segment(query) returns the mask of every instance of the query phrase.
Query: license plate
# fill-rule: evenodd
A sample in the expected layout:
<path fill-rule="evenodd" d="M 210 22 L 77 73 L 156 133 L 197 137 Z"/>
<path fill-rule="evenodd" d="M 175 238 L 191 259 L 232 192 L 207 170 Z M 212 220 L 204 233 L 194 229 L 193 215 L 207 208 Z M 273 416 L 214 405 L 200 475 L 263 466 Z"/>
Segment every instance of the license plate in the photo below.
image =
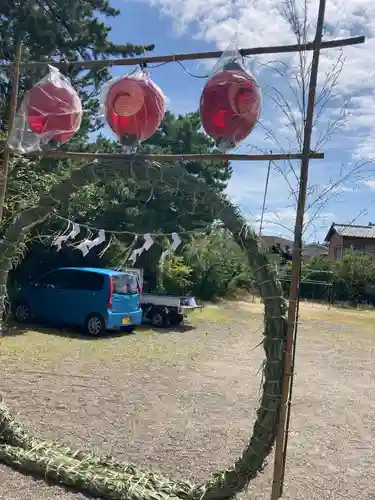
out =
<path fill-rule="evenodd" d="M 125 325 L 129 324 L 130 320 L 130 317 L 124 317 L 122 320 L 122 324 Z"/>

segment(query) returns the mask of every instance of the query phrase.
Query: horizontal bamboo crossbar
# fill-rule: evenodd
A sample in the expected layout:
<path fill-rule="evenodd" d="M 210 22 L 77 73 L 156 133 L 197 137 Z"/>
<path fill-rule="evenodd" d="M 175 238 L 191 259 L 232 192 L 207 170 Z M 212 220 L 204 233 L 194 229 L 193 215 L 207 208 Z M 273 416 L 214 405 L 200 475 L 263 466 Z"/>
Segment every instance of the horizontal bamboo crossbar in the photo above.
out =
<path fill-rule="evenodd" d="M 99 60 L 66 61 L 62 62 L 57 62 L 53 60 L 40 62 L 20 62 L 20 69 L 38 68 L 42 68 L 49 64 L 61 69 L 67 67 L 72 68 L 91 69 L 115 66 L 128 66 L 142 64 L 170 62 L 178 61 L 204 59 L 213 59 L 221 57 L 223 53 L 222 51 L 208 51 L 210 52 L 187 53 L 158 56 L 153 56 L 130 58 L 126 58 Z M 315 42 L 309 42 L 305 44 L 298 44 L 275 46 L 239 49 L 241 56 L 267 54 L 288 53 L 314 50 L 315 46 Z M 334 48 L 350 45 L 362 44 L 366 41 L 364 36 L 353 37 L 322 42 L 320 46 L 321 49 Z M 10 63 L 5 65 L 0 65 L 0 69 L 13 68 Z"/>
<path fill-rule="evenodd" d="M 301 160 L 302 153 L 280 154 L 224 154 L 184 154 L 180 155 L 172 154 L 147 154 L 137 153 L 133 154 L 113 153 L 70 152 L 66 151 L 35 151 L 24 154 L 23 156 L 28 157 L 66 158 L 85 160 L 90 161 L 95 159 L 102 160 L 125 160 L 129 161 L 134 160 L 152 160 L 167 163 L 167 162 L 188 161 L 258 161 L 271 160 L 275 161 L 282 160 Z M 310 158 L 315 159 L 324 159 L 324 153 L 311 152 Z"/>

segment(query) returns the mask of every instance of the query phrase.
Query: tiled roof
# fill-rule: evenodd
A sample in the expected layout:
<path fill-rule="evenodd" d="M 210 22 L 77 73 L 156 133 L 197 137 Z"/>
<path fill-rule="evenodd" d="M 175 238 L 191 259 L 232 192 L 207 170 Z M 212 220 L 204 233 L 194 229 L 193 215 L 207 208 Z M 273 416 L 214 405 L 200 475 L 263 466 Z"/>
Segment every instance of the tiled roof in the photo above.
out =
<path fill-rule="evenodd" d="M 348 237 L 363 238 L 375 238 L 375 225 L 362 226 L 356 225 L 333 224 L 332 229 L 336 231 L 340 236 Z"/>

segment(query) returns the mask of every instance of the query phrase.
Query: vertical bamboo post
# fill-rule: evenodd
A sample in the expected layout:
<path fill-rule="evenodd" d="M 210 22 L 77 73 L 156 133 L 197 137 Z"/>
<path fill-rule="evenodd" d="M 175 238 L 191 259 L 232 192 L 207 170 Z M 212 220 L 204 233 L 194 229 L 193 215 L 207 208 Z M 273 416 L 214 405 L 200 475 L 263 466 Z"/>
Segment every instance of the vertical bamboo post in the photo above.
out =
<path fill-rule="evenodd" d="M 259 236 L 261 236 L 263 227 L 264 216 L 265 210 L 266 202 L 268 191 L 269 180 L 272 161 L 271 158 L 268 165 L 268 166 L 266 178 L 264 195 L 262 207 L 261 217 L 259 231 Z M 270 154 L 272 154 L 272 150 L 271 149 Z"/>
<path fill-rule="evenodd" d="M 304 215 L 306 202 L 309 163 L 311 148 L 311 142 L 313 121 L 320 52 L 323 31 L 326 0 L 320 0 L 315 38 L 315 44 L 312 58 L 306 119 L 304 129 L 304 138 L 300 173 L 299 190 L 294 235 L 292 259 L 291 286 L 290 291 L 288 315 L 288 328 L 284 358 L 284 371 L 281 402 L 276 440 L 274 469 L 271 500 L 278 500 L 282 494 L 284 469 L 286 458 L 285 436 L 288 431 L 286 424 L 288 417 L 289 400 L 293 366 L 293 347 L 297 324 L 296 317 L 298 308 L 302 242 Z"/>
<path fill-rule="evenodd" d="M 3 155 L 2 162 L 0 166 L 0 228 L 2 221 L 6 194 L 8 174 L 10 155 L 10 151 L 8 144 L 9 136 L 11 132 L 16 114 L 20 71 L 20 66 L 22 50 L 22 38 L 17 39 L 15 51 L 15 57 L 11 81 L 12 81 L 12 89 L 8 125 L 8 136 Z"/>

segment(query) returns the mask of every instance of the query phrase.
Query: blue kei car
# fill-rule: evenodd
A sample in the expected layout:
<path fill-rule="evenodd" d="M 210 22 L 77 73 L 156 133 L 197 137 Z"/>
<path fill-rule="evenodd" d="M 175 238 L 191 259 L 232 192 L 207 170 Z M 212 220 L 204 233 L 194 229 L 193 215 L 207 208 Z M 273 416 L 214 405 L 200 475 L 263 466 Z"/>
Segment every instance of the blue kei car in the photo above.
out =
<path fill-rule="evenodd" d="M 99 268 L 61 268 L 48 272 L 39 279 L 23 287 L 13 301 L 12 307 L 15 318 L 21 322 L 26 322 L 32 319 L 40 320 L 57 326 L 64 325 L 78 326 L 83 327 L 88 334 L 95 336 L 102 334 L 105 330 L 120 329 L 127 331 L 132 331 L 136 325 L 140 325 L 142 320 L 142 312 L 140 304 L 140 295 L 141 291 L 135 275 L 129 273 Z"/>

